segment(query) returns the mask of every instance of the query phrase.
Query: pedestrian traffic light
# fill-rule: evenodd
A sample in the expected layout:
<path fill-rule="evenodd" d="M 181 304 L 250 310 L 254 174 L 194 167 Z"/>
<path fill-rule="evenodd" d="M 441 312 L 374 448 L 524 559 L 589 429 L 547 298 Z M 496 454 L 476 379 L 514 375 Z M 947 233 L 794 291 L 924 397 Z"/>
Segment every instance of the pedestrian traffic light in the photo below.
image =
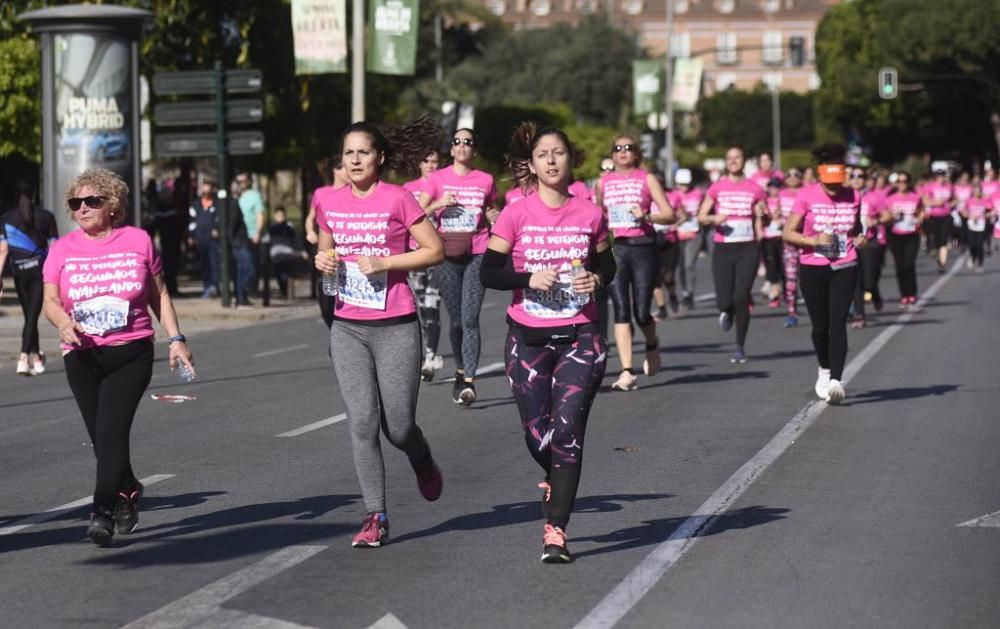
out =
<path fill-rule="evenodd" d="M 898 94 L 898 77 L 897 70 L 892 67 L 884 67 L 879 70 L 879 96 L 883 99 L 895 99 Z"/>
<path fill-rule="evenodd" d="M 805 64 L 805 39 L 800 36 L 794 36 L 789 38 L 789 54 L 792 66 L 801 67 Z"/>

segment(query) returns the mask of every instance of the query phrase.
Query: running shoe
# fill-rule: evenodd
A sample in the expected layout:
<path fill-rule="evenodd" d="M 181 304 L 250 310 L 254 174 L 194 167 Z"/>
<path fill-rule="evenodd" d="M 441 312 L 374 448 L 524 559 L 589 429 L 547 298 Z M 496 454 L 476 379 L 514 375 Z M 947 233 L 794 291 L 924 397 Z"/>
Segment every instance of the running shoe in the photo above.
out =
<path fill-rule="evenodd" d="M 623 370 L 616 381 L 611 386 L 612 390 L 626 391 L 632 391 L 638 388 L 637 385 L 637 377 L 629 371 L 625 371 Z"/>
<path fill-rule="evenodd" d="M 566 545 L 566 535 L 562 528 L 548 524 L 544 525 L 543 546 L 543 552 L 540 559 L 544 563 L 572 563 L 572 557 Z"/>
<path fill-rule="evenodd" d="M 724 331 L 728 331 L 731 329 L 733 321 L 731 316 L 726 312 L 721 312 L 718 319 L 720 328 Z"/>
<path fill-rule="evenodd" d="M 24 376 L 32 376 L 33 374 L 31 369 L 27 360 L 18 360 L 16 368 L 16 374 Z"/>
<path fill-rule="evenodd" d="M 978 274 L 984 274 L 984 267 L 982 266 L 977 266 L 975 270 L 975 273 Z"/>
<path fill-rule="evenodd" d="M 792 328 L 797 327 L 798 323 L 798 318 L 796 314 L 790 312 L 785 319 L 784 324 L 784 328 Z"/>
<path fill-rule="evenodd" d="M 419 491 L 424 498 L 428 501 L 434 501 L 438 499 L 442 493 L 443 483 L 443 477 L 441 471 L 432 457 L 429 454 L 427 460 L 423 463 L 413 467 L 416 477 Z"/>
<path fill-rule="evenodd" d="M 361 531 L 353 537 L 352 547 L 363 548 L 377 548 L 389 542 L 389 523 L 385 513 L 368 513 L 363 522 Z"/>
<path fill-rule="evenodd" d="M 44 354 L 40 351 L 37 356 L 37 358 L 33 361 L 32 368 L 34 375 L 40 375 L 46 372 L 46 359 Z"/>
<path fill-rule="evenodd" d="M 770 281 L 766 281 L 761 285 L 760 292 L 762 296 L 766 296 L 769 294 L 772 285 Z M 758 270 L 758 276 L 760 276 L 760 270 Z"/>
<path fill-rule="evenodd" d="M 881 312 L 884 306 L 884 301 L 880 294 L 878 295 L 873 295 L 872 303 L 873 303 L 876 312 Z"/>
<path fill-rule="evenodd" d="M 113 512 L 113 516 L 116 532 L 120 534 L 127 534 L 132 532 L 136 528 L 138 521 L 138 509 L 139 501 L 143 494 L 144 490 L 142 483 L 137 483 L 135 489 L 119 491 L 115 507 Z"/>
<path fill-rule="evenodd" d="M 667 319 L 668 315 L 666 306 L 660 306 L 653 314 L 654 320 L 658 321 L 663 321 Z"/>
<path fill-rule="evenodd" d="M 771 299 L 770 299 L 768 303 L 768 307 L 772 309 L 775 309 L 780 307 L 781 302 L 780 298 L 776 297 Z"/>
<path fill-rule="evenodd" d="M 684 308 L 688 310 L 694 309 L 695 305 L 694 299 L 693 295 L 690 294 L 683 297 L 682 303 Z"/>
<path fill-rule="evenodd" d="M 106 509 L 97 507 L 91 515 L 90 523 L 86 534 L 97 546 L 106 547 L 110 545 L 114 534 L 114 522 L 112 518 L 112 513 Z"/>
<path fill-rule="evenodd" d="M 661 366 L 661 357 L 658 350 L 658 338 L 657 341 L 653 346 L 647 345 L 646 348 L 646 352 L 643 364 L 643 373 L 647 376 L 653 376 L 658 372 Z"/>
<path fill-rule="evenodd" d="M 670 311 L 675 314 L 679 311 L 679 304 L 678 299 L 676 295 L 668 295 L 668 303 Z"/>
<path fill-rule="evenodd" d="M 747 361 L 747 357 L 742 347 L 737 347 L 730 359 L 731 364 L 745 364 Z"/>
<path fill-rule="evenodd" d="M 455 404 L 462 404 L 461 395 L 464 388 L 464 374 L 457 372 L 455 374 L 452 392 L 452 399 Z"/>
<path fill-rule="evenodd" d="M 470 406 L 477 400 L 477 395 L 474 382 L 468 381 L 464 381 L 460 392 L 459 393 L 459 404 L 466 406 Z"/>
<path fill-rule="evenodd" d="M 425 358 L 421 367 L 421 379 L 424 381 L 429 382 L 433 380 L 435 372 L 434 365 L 434 355 L 429 352 L 425 354 Z"/>
<path fill-rule="evenodd" d="M 865 327 L 865 317 L 861 316 L 857 316 L 852 319 L 851 324 L 852 329 L 861 329 Z"/>
<path fill-rule="evenodd" d="M 974 264 L 972 259 L 970 258 L 969 257 L 966 261 L 966 268 L 971 270 L 972 269 L 973 269 Z"/>
<path fill-rule="evenodd" d="M 830 370 L 820 367 L 819 366 L 817 378 L 815 385 L 814 390 L 818 398 L 822 400 L 828 400 L 828 393 L 831 381 L 830 376 Z"/>
<path fill-rule="evenodd" d="M 837 405 L 842 402 L 846 395 L 844 388 L 840 381 L 832 378 L 829 382 L 826 400 L 830 405 Z"/>

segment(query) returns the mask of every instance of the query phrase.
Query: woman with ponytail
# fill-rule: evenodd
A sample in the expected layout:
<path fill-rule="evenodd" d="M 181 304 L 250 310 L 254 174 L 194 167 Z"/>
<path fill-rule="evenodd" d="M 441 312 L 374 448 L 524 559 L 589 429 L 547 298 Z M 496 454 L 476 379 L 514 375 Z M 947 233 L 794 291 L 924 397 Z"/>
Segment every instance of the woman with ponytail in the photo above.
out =
<path fill-rule="evenodd" d="M 367 512 L 360 532 L 352 539 L 354 547 L 379 547 L 388 541 L 389 526 L 386 509 L 384 464 L 379 435 L 381 430 L 389 442 L 406 454 L 415 473 L 420 492 L 428 502 L 440 497 L 443 479 L 424 436 L 415 421 L 422 354 L 415 299 L 407 281 L 408 272 L 439 264 L 443 258 L 443 245 L 433 226 L 408 190 L 381 180 L 389 169 L 413 172 L 440 135 L 437 125 L 425 117 L 403 127 L 380 129 L 366 122 L 353 123 L 342 133 L 342 158 L 350 184 L 329 193 L 329 202 L 318 208 L 317 221 L 320 229 L 315 267 L 322 273 L 337 273 L 338 288 L 330 334 L 331 358 L 346 408 L 356 470 Z M 418 248 L 407 251 L 411 236 Z"/>
<path fill-rule="evenodd" d="M 615 274 L 615 260 L 610 247 L 607 221 L 600 207 L 569 192 L 576 151 L 563 131 L 552 128 L 539 129 L 532 123 L 524 123 L 516 130 L 506 163 L 518 186 L 525 191 L 536 190 L 505 209 L 493 227 L 481 270 L 482 285 L 492 289 L 513 291 L 513 300 L 506 313 L 509 327 L 504 354 L 506 373 L 519 410 L 529 452 L 544 472 L 542 507 L 544 523 L 542 562 L 567 563 L 573 560 L 566 546 L 566 530 L 580 480 L 584 435 L 591 406 L 605 372 L 607 343 L 600 331 L 593 291 L 610 283 Z"/>

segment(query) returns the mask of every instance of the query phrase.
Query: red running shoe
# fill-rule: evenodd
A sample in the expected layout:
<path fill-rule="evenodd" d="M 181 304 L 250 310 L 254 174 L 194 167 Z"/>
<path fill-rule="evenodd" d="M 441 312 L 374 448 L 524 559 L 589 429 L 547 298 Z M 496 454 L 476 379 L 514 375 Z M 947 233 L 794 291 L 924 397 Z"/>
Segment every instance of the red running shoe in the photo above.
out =
<path fill-rule="evenodd" d="M 435 501 L 440 497 L 443 487 L 443 477 L 441 471 L 432 457 L 428 457 L 426 462 L 414 467 L 414 471 L 416 475 L 418 487 L 421 494 L 427 501 Z"/>
<path fill-rule="evenodd" d="M 543 552 L 540 560 L 545 563 L 568 563 L 572 562 L 572 557 L 567 548 L 566 543 L 566 535 L 562 528 L 548 524 L 544 525 L 543 546 Z"/>
<path fill-rule="evenodd" d="M 376 548 L 388 543 L 389 535 L 389 525 L 387 517 L 385 513 L 369 513 L 365 518 L 363 522 L 361 531 L 353 537 L 352 547 L 365 548 Z"/>

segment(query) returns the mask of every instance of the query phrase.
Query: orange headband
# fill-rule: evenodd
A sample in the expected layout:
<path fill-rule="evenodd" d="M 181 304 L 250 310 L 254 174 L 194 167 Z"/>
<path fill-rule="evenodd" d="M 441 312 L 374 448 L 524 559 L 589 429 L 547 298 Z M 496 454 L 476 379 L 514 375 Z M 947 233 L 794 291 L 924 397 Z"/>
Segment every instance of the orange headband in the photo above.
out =
<path fill-rule="evenodd" d="M 818 173 L 819 179 L 822 183 L 831 184 L 843 184 L 846 180 L 846 167 L 842 164 L 825 164 L 818 167 Z"/>

